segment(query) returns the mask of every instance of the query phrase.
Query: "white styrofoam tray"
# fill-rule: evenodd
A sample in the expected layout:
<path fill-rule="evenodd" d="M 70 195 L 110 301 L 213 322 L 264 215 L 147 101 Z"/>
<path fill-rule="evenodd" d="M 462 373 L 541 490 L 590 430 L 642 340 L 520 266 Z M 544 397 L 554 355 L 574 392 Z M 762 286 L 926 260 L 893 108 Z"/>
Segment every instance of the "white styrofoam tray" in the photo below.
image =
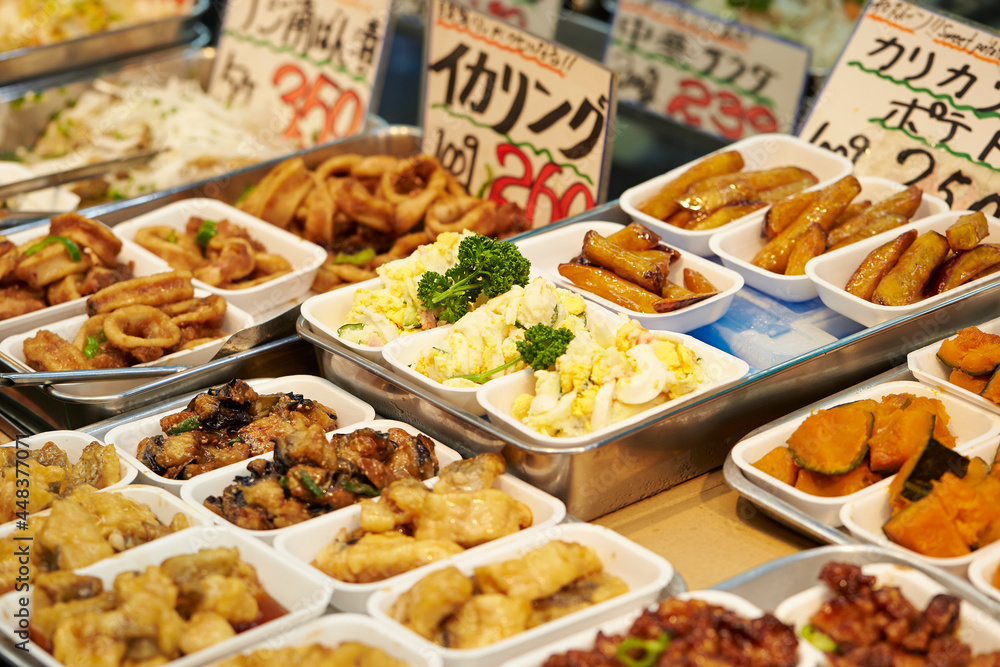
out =
<path fill-rule="evenodd" d="M 550 656 L 574 650 L 588 651 L 593 649 L 598 631 L 607 635 L 626 634 L 641 613 L 632 611 L 615 619 L 598 624 L 503 663 L 502 667 L 541 667 Z M 676 597 L 680 600 L 700 600 L 713 605 L 723 607 L 747 619 L 759 618 L 765 612 L 744 598 L 729 592 L 705 589 L 683 593 Z M 798 667 L 809 667 L 816 664 L 816 658 L 800 641 L 798 651 L 799 658 Z"/>
<path fill-rule="evenodd" d="M 87 296 L 0 321 L 0 341 L 16 334 L 42 327 L 79 314 L 85 313 Z M 118 262 L 124 264 L 133 263 L 134 276 L 139 277 L 169 271 L 170 267 L 163 260 L 130 241 L 123 240 L 121 249 L 117 257 Z M 49 233 L 49 224 L 5 235 L 8 240 L 17 245 L 21 245 L 46 237 Z M 115 229 L 116 236 L 121 237 Z"/>
<path fill-rule="evenodd" d="M 820 181 L 810 189 L 819 189 L 851 173 L 854 168 L 850 160 L 833 152 L 813 145 L 795 136 L 779 134 L 762 134 L 746 138 L 726 146 L 710 154 L 733 150 L 739 151 L 743 157 L 745 165 L 743 171 L 759 170 L 785 166 L 795 166 L 810 170 Z M 627 189 L 620 197 L 620 206 L 632 219 L 649 227 L 661 235 L 666 243 L 682 250 L 705 256 L 713 254 L 708 244 L 712 236 L 735 225 L 750 224 L 761 220 L 768 207 L 764 207 L 717 229 L 696 231 L 673 226 L 640 211 L 639 207 L 654 196 L 665 186 L 704 158 L 678 167 L 650 180 Z"/>
<path fill-rule="evenodd" d="M 620 616 L 624 610 L 637 608 L 656 601 L 674 576 L 673 567 L 663 558 L 608 529 L 596 525 L 581 523 L 565 523 L 537 532 L 523 534 L 516 540 L 477 553 L 459 554 L 450 561 L 431 564 L 424 571 L 401 576 L 396 583 L 373 594 L 368 601 L 368 613 L 380 622 L 389 624 L 395 632 L 400 632 L 440 655 L 448 666 L 473 666 L 499 663 L 581 629 Z M 454 566 L 470 577 L 476 567 L 521 557 L 553 540 L 561 540 L 590 546 L 597 552 L 605 571 L 624 580 L 630 589 L 627 593 L 540 625 L 485 647 L 474 649 L 452 649 L 439 646 L 423 638 L 391 618 L 388 613 L 394 602 L 430 571 Z"/>
<path fill-rule="evenodd" d="M 569 437 L 554 437 L 541 434 L 514 417 L 512 411 L 515 400 L 523 394 L 535 394 L 535 373 L 531 368 L 484 383 L 477 396 L 492 422 L 508 431 L 537 445 L 551 447 L 570 447 L 587 445 L 626 429 L 655 415 L 661 415 L 683 404 L 688 403 L 725 388 L 737 382 L 747 374 L 749 366 L 745 361 L 721 351 L 685 334 L 660 331 L 651 332 L 660 339 L 678 342 L 692 350 L 702 359 L 706 380 L 690 393 L 665 402 L 585 435 Z"/>
<path fill-rule="evenodd" d="M 442 663 L 440 657 L 400 633 L 392 633 L 383 625 L 366 615 L 351 613 L 337 613 L 324 615 L 287 631 L 244 648 L 239 654 L 248 655 L 256 651 L 272 651 L 283 648 L 318 644 L 331 648 L 335 648 L 345 642 L 358 642 L 380 649 L 396 659 L 414 667 L 440 667 Z"/>
<path fill-rule="evenodd" d="M 48 442 L 52 442 L 66 453 L 67 458 L 71 465 L 79 460 L 84 450 L 90 443 L 95 442 L 104 445 L 109 444 L 84 432 L 67 430 L 56 430 L 21 438 L 16 441 L 30 450 L 40 449 Z M 119 454 L 119 468 L 121 477 L 118 481 L 104 488 L 107 490 L 124 488 L 135 480 L 138 472 L 135 466 L 125 457 Z M 15 524 L 13 520 L 0 525 L 0 531 Z M 17 447 L 17 444 L 8 444 L 3 447 Z M 10 501 L 13 502 L 13 494 Z"/>
<path fill-rule="evenodd" d="M 218 221 L 227 220 L 246 229 L 250 236 L 264 245 L 268 253 L 283 256 L 290 264 L 293 271 L 250 287 L 232 289 L 216 288 L 193 277 L 192 282 L 195 286 L 225 297 L 228 302 L 256 316 L 299 301 L 308 293 L 318 269 L 326 259 L 328 253 L 320 246 L 244 212 L 219 200 L 203 198 L 194 198 L 174 202 L 117 225 L 114 231 L 122 238 L 134 242 L 135 236 L 141 229 L 153 226 L 166 226 L 183 233 L 191 216 Z"/>
<path fill-rule="evenodd" d="M 861 567 L 864 574 L 875 577 L 879 587 L 893 586 L 899 588 L 903 596 L 919 609 L 924 609 L 934 595 L 949 592 L 944 587 L 920 571 L 901 565 L 886 563 L 873 563 Z M 1000 650 L 1000 623 L 982 610 L 963 601 L 961 605 L 958 638 L 970 646 L 974 654 Z M 809 622 L 809 618 L 833 595 L 825 585 L 821 583 L 784 600 L 779 604 L 774 613 L 779 620 L 794 625 L 798 633 Z M 799 644 L 815 655 L 822 665 L 829 665 L 827 657 L 805 640 Z"/>
<path fill-rule="evenodd" d="M 807 275 L 785 275 L 772 272 L 752 264 L 752 260 L 769 240 L 760 234 L 765 217 L 761 216 L 760 225 L 742 225 L 735 228 L 727 228 L 710 240 L 710 248 L 722 261 L 725 266 L 741 274 L 748 285 L 781 300 L 793 302 L 801 302 L 817 297 L 816 286 Z M 854 201 L 870 200 L 875 203 L 905 189 L 902 185 L 888 179 L 877 177 L 863 176 L 857 178 L 863 188 Z M 923 194 L 920 206 L 907 225 L 876 235 L 887 241 L 908 228 L 909 224 L 917 220 L 948 211 L 948 206 L 944 201 L 931 195 Z M 823 254 L 831 254 L 841 251 L 837 249 Z"/>
<path fill-rule="evenodd" d="M 98 577 L 103 581 L 105 590 L 111 589 L 116 576 L 123 572 L 144 570 L 176 555 L 196 553 L 200 549 L 225 547 L 238 549 L 241 559 L 255 568 L 264 591 L 289 612 L 285 615 L 264 623 L 217 644 L 172 662 L 173 667 L 191 667 L 221 658 L 264 638 L 283 632 L 322 613 L 328 602 L 330 591 L 324 580 L 306 569 L 290 570 L 272 549 L 255 540 L 212 526 L 201 526 L 174 533 L 77 571 L 78 574 Z M 14 633 L 18 630 L 19 599 L 25 593 L 12 592 L 0 597 L 0 632 L 16 642 L 23 640 Z M 63 664 L 37 646 L 32 646 L 31 654 L 47 667 L 55 667 Z"/>
<path fill-rule="evenodd" d="M 968 567 L 968 578 L 977 589 L 996 600 L 1000 601 L 1000 590 L 993 583 L 994 577 L 1000 565 L 1000 549 L 980 549 Z"/>
<path fill-rule="evenodd" d="M 226 488 L 235 482 L 235 477 L 248 475 L 249 462 L 259 459 L 273 460 L 273 452 L 269 452 L 250 459 L 199 475 L 179 485 L 180 496 L 192 508 L 207 519 L 248 536 L 256 537 L 270 544 L 278 537 L 302 525 L 308 525 L 311 531 L 318 520 L 349 510 L 352 506 L 321 515 L 296 525 L 270 530 L 251 530 L 234 525 L 205 507 L 204 502 L 209 496 L 221 496 Z M 350 433 L 362 428 L 368 428 L 383 432 L 391 428 L 400 428 L 413 435 L 421 434 L 419 430 L 405 423 L 392 420 L 371 419 L 352 423 L 348 426 L 341 427 L 327 434 L 328 440 L 335 434 Z M 461 459 L 459 453 L 432 438 L 440 467 Z"/>
<path fill-rule="evenodd" d="M 371 406 L 322 378 L 308 375 L 294 375 L 271 379 L 247 380 L 248 384 L 259 394 L 294 392 L 320 403 L 336 412 L 339 427 L 374 419 L 375 411 Z M 180 489 L 194 481 L 169 479 L 158 475 L 136 457 L 138 445 L 145 438 L 163 434 L 158 421 L 166 416 L 177 413 L 181 409 L 174 409 L 116 426 L 107 433 L 106 440 L 115 446 L 121 457 L 131 463 L 138 471 L 143 480 L 179 495 Z"/>
<path fill-rule="evenodd" d="M 865 542 L 892 549 L 903 553 L 909 558 L 938 567 L 959 576 L 965 576 L 970 564 L 979 554 L 994 552 L 1000 549 L 1000 542 L 995 542 L 963 556 L 947 557 L 939 557 L 925 556 L 889 540 L 883 531 L 883 526 L 892 516 L 888 486 L 878 488 L 870 487 L 858 493 L 856 499 L 844 504 L 840 511 L 840 521 L 853 536 Z M 969 458 L 980 458 L 992 463 L 997 453 L 997 442 L 995 436 L 985 440 L 980 439 L 976 445 L 961 450 L 962 454 Z"/>
<path fill-rule="evenodd" d="M 381 352 L 382 346 L 366 346 L 342 339 L 336 331 L 346 323 L 346 319 L 353 303 L 355 293 L 360 289 L 374 290 L 382 286 L 381 277 L 369 280 L 321 294 L 315 295 L 303 302 L 300 312 L 303 318 L 318 332 L 324 335 L 334 342 L 358 354 L 371 361 L 385 365 Z"/>
<path fill-rule="evenodd" d="M 738 273 L 691 253 L 682 252 L 679 259 L 672 264 L 668 279 L 683 286 L 683 270 L 688 269 L 698 271 L 717 288 L 718 293 L 709 298 L 673 312 L 658 314 L 643 313 L 629 309 L 579 287 L 559 274 L 557 265 L 568 262 L 582 251 L 584 237 L 591 229 L 606 237 L 625 227 L 615 222 L 589 221 L 555 229 L 515 243 L 534 269 L 560 287 L 568 289 L 612 311 L 621 312 L 638 321 L 648 329 L 673 331 L 683 333 L 715 322 L 726 313 L 735 295 L 744 284 L 743 277 Z"/>
<path fill-rule="evenodd" d="M 787 439 L 806 420 L 804 416 L 759 433 L 736 444 L 731 453 L 734 461 L 751 482 L 767 490 L 818 521 L 833 526 L 841 525 L 840 513 L 842 508 L 872 489 L 885 492 L 893 476 L 888 477 L 861 491 L 841 497 L 823 497 L 806 493 L 782 482 L 752 465 L 773 449 L 786 446 Z M 983 442 L 995 439 L 1000 433 L 1000 418 L 917 382 L 909 381 L 898 381 L 881 384 L 854 392 L 837 405 L 864 399 L 877 399 L 891 394 L 904 393 L 941 399 L 950 417 L 949 428 L 956 439 L 956 450 L 965 453 Z"/>
<path fill-rule="evenodd" d="M 974 289 L 980 286 L 1000 279 L 1000 274 L 989 275 L 967 283 L 949 291 L 907 305 L 888 306 L 871 303 L 845 291 L 845 285 L 865 258 L 874 250 L 902 233 L 896 230 L 895 236 L 890 232 L 857 242 L 838 251 L 815 258 L 806 265 L 806 273 L 815 284 L 820 298 L 827 307 L 865 326 L 872 326 L 898 317 L 907 316 Z M 944 235 L 947 229 L 959 218 L 972 212 L 969 211 L 953 211 L 928 217 L 908 225 L 907 229 L 914 229 L 920 234 L 932 230 Z M 1000 244 L 1000 220 L 988 214 L 989 234 L 981 243 Z"/>
<path fill-rule="evenodd" d="M 907 356 L 907 364 L 910 371 L 918 380 L 939 388 L 986 410 L 1000 413 L 1000 405 L 964 388 L 960 387 L 949 382 L 951 368 L 941 361 L 936 356 L 941 344 L 941 339 L 931 344 L 911 352 Z M 977 326 L 982 332 L 1000 335 L 1000 317 L 983 323 Z"/>
<path fill-rule="evenodd" d="M 360 505 L 354 505 L 286 529 L 275 539 L 274 546 L 278 552 L 286 556 L 290 562 L 299 562 L 311 566 L 318 553 L 338 535 L 342 529 L 349 533 L 360 528 Z M 505 472 L 496 480 L 493 486 L 527 505 L 532 513 L 532 525 L 518 532 L 469 549 L 461 553 L 476 553 L 520 539 L 524 535 L 546 529 L 561 522 L 565 516 L 565 505 L 558 499 Z M 430 565 L 373 583 L 351 583 L 337 580 L 320 571 L 324 577 L 328 577 L 334 586 L 331 604 L 341 610 L 351 612 L 364 612 L 368 598 L 377 591 L 389 587 L 402 578 L 429 571 Z M 426 482 L 427 486 L 433 487 L 437 478 Z M 453 562 L 454 557 L 439 562 Z"/>
<path fill-rule="evenodd" d="M 136 366 L 183 365 L 195 366 L 209 361 L 230 335 L 251 325 L 254 321 L 250 314 L 230 304 L 227 308 L 221 328 L 225 335 L 221 337 L 201 344 L 193 348 L 172 353 L 150 362 L 133 365 Z M 33 372 L 24 355 L 23 344 L 26 339 L 33 337 L 42 329 L 46 329 L 71 343 L 81 327 L 90 317 L 85 314 L 81 314 L 0 340 L 0 353 L 4 354 L 24 372 Z M 149 379 L 136 379 L 56 384 L 52 385 L 68 396 L 96 399 L 105 398 L 112 400 L 120 393 L 147 383 Z M 210 296 L 201 289 L 195 289 L 195 296 L 200 298 Z"/>

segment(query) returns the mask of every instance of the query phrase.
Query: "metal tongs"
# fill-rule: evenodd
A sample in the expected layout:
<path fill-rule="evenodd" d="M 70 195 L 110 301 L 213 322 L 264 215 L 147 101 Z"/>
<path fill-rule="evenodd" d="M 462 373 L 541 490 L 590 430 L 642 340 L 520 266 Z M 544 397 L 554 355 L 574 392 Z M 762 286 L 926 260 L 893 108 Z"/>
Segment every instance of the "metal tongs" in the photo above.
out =
<path fill-rule="evenodd" d="M 0 186 L 0 200 L 24 193 L 95 177 L 124 168 L 134 167 L 144 164 L 161 152 L 157 150 L 126 157 L 100 162 L 10 183 Z"/>
<path fill-rule="evenodd" d="M 150 367 L 137 367 L 79 370 L 14 373 L 0 373 L 0 386 L 30 386 L 54 384 L 105 381 L 128 380 L 165 376 L 189 369 L 189 366 L 152 366 Z"/>

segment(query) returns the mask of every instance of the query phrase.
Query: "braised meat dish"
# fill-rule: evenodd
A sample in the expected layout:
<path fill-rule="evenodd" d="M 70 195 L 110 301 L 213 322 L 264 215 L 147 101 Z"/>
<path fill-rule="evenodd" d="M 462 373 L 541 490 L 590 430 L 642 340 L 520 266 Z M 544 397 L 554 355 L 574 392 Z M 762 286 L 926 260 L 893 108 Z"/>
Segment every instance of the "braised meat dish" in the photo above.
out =
<path fill-rule="evenodd" d="M 121 479 L 121 464 L 113 445 L 103 445 L 95 441 L 86 446 L 77 462 L 70 463 L 66 452 L 52 442 L 48 442 L 40 449 L 27 450 L 27 457 L 18 460 L 16 447 L 0 447 L 0 523 L 12 520 L 21 512 L 34 513 L 45 509 L 58 499 L 85 485 L 100 489 L 116 483 Z M 29 488 L 30 492 L 26 499 L 18 496 L 17 488 Z M 29 482 L 29 486 L 18 485 L 18 479 L 25 479 L 25 473 Z"/>
<path fill-rule="evenodd" d="M 573 650 L 549 657 L 543 667 L 617 667 L 636 664 L 665 666 L 726 665 L 753 667 L 789 667 L 798 664 L 798 641 L 793 628 L 781 622 L 769 613 L 755 619 L 747 619 L 726 608 L 695 599 L 685 600 L 671 598 L 662 602 L 657 608 L 644 610 L 625 635 L 609 635 L 598 632 L 593 650 Z"/>
<path fill-rule="evenodd" d="M 231 548 L 215 548 L 169 558 L 140 572 L 130 571 L 118 574 L 109 588 L 105 588 L 100 578 L 67 572 L 40 573 L 33 588 L 32 611 L 30 630 L 33 641 L 65 665 L 159 665 L 214 645 L 287 613 L 263 588 L 253 567 L 241 559 L 238 550 Z"/>
<path fill-rule="evenodd" d="M 932 665 L 946 667 L 1000 667 L 1000 652 L 973 657 L 971 648 L 957 636 L 960 619 L 961 599 L 949 594 L 936 594 L 922 611 L 903 596 L 899 588 L 890 586 L 876 587 L 876 578 L 863 574 L 859 566 L 842 563 L 829 563 L 821 570 L 820 579 L 833 594 L 810 619 L 810 631 L 821 636 L 827 656 L 834 667 L 882 665 Z"/>
<path fill-rule="evenodd" d="M 273 460 L 258 459 L 249 463 L 249 474 L 237 477 L 219 496 L 211 496 L 205 500 L 205 506 L 237 526 L 253 530 L 265 530 L 286 527 L 355 503 L 364 498 L 377 496 L 394 481 L 406 479 L 425 480 L 437 475 L 439 468 L 433 441 L 425 435 L 413 435 L 394 427 L 383 433 L 366 427 L 347 434 L 335 434 L 328 440 L 320 426 L 313 425 L 304 429 L 288 431 L 276 437 Z"/>
<path fill-rule="evenodd" d="M 194 397 L 184 410 L 162 418 L 159 425 L 164 434 L 145 438 L 137 446 L 137 458 L 158 475 L 172 479 L 189 479 L 197 475 L 271 451 L 277 442 L 288 435 L 314 427 L 320 436 L 337 428 L 337 417 L 334 410 L 300 394 L 290 393 L 260 395 L 243 380 L 235 379 L 226 384 L 216 387 Z"/>
<path fill-rule="evenodd" d="M 360 509 L 359 528 L 349 533 L 345 530 L 318 553 L 313 565 L 333 578 L 350 583 L 370 583 L 388 578 L 514 533 L 531 525 L 533 517 L 529 507 L 493 485 L 496 479 L 505 472 L 505 459 L 498 453 L 485 453 L 466 460 L 456 461 L 443 468 L 433 489 L 411 477 L 393 482 L 383 489 L 379 499 L 362 499 Z"/>

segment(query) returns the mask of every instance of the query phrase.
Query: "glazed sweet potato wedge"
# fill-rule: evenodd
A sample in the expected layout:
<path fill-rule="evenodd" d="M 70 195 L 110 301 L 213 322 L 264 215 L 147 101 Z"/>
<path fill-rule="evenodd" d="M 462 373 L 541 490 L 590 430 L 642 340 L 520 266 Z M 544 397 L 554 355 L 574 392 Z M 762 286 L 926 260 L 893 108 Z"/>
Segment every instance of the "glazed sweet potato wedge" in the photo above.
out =
<path fill-rule="evenodd" d="M 914 229 L 908 231 L 889 242 L 878 247 L 865 258 L 848 281 L 845 287 L 847 292 L 865 300 L 870 301 L 878 285 L 882 279 L 896 264 L 903 253 L 907 250 L 917 237 L 917 233 Z"/>
<path fill-rule="evenodd" d="M 880 305 L 897 306 L 911 304 L 923 298 L 923 290 L 938 267 L 949 253 L 950 249 L 946 237 L 934 231 L 929 231 L 915 238 L 912 244 L 900 257 L 896 264 L 878 284 L 872 297 L 872 302 Z"/>

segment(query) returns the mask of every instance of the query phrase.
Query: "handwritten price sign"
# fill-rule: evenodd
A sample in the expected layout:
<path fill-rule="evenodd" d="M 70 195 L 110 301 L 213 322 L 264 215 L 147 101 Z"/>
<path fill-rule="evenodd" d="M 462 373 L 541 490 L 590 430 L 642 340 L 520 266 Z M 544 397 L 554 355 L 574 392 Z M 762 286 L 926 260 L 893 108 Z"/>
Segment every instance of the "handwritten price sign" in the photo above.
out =
<path fill-rule="evenodd" d="M 548 39 L 554 39 L 558 22 L 560 9 L 562 5 L 562 0 L 460 0 L 464 4 L 521 29 L 528 30 Z"/>
<path fill-rule="evenodd" d="M 479 194 L 499 204 L 514 202 L 522 206 L 535 227 L 588 210 L 605 199 L 610 156 L 608 130 L 613 124 L 616 88 L 614 73 L 562 47 L 463 6 L 443 0 L 432 1 L 428 23 L 426 84 L 423 102 L 424 150 L 435 155 L 472 194 Z"/>
<path fill-rule="evenodd" d="M 809 50 L 805 47 L 744 26 L 708 16 L 678 2 L 659 0 L 619 0 L 604 61 L 619 74 L 621 99 L 705 132 L 733 141 L 754 134 L 791 131 L 795 126 L 809 66 Z"/>
<path fill-rule="evenodd" d="M 858 174 L 882 176 L 921 188 L 946 200 L 953 209 L 983 209 L 992 216 L 1000 212 L 1000 85 L 996 74 L 1000 65 L 1000 38 L 950 18 L 898 0 L 872 0 L 799 134 L 807 140 L 851 158 Z"/>
<path fill-rule="evenodd" d="M 276 130 L 304 146 L 323 143 L 360 132 L 374 101 L 375 81 L 380 69 L 392 0 L 326 0 L 318 3 L 307 0 L 266 1 L 262 0 L 231 0 L 227 7 L 216 60 L 209 83 L 209 92 L 231 104 L 273 111 L 282 119 Z"/>

